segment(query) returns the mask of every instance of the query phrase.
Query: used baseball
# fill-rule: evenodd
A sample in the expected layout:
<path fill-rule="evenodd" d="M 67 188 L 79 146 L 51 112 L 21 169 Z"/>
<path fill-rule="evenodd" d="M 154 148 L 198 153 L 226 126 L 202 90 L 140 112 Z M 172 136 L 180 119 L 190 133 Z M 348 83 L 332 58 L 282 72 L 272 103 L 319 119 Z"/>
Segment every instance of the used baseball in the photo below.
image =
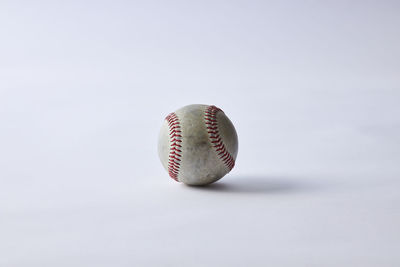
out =
<path fill-rule="evenodd" d="M 214 106 L 202 105 L 197 104 L 185 106 L 179 109 L 175 112 L 169 114 L 166 118 L 159 134 L 158 149 L 159 156 L 163 166 L 174 180 L 190 185 L 205 185 L 217 181 L 229 172 L 234 167 L 238 149 L 238 139 L 236 131 L 232 123 L 222 110 Z"/>

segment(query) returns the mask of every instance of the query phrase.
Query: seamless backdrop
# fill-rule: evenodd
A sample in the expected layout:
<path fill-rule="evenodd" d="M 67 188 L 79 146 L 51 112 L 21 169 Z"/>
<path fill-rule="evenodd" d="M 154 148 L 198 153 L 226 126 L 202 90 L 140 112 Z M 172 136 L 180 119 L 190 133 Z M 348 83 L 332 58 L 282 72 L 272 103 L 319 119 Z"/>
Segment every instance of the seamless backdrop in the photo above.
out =
<path fill-rule="evenodd" d="M 0 6 L 0 267 L 93 266 L 222 266 L 399 266 L 400 230 L 400 115 L 400 5 L 397 1 L 1 1 Z M 186 187 L 170 179 L 157 158 L 157 135 L 165 115 L 183 106 L 194 103 L 216 105 L 223 109 L 236 126 L 239 138 L 239 151 L 236 166 L 230 174 L 214 185 L 204 188 Z"/>

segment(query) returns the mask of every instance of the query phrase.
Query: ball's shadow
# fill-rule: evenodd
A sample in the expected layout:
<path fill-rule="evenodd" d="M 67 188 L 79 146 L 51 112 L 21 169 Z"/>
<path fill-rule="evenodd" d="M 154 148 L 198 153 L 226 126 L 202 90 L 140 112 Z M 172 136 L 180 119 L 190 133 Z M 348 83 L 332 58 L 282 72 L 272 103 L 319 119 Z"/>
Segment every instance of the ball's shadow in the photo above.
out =
<path fill-rule="evenodd" d="M 189 186 L 190 189 L 197 190 L 201 190 L 213 192 L 232 193 L 263 194 L 286 193 L 307 192 L 316 190 L 317 188 L 316 184 L 311 184 L 309 179 L 281 177 L 271 177 L 259 175 L 253 175 L 249 176 L 232 176 L 226 177 L 215 183 L 204 186 Z"/>

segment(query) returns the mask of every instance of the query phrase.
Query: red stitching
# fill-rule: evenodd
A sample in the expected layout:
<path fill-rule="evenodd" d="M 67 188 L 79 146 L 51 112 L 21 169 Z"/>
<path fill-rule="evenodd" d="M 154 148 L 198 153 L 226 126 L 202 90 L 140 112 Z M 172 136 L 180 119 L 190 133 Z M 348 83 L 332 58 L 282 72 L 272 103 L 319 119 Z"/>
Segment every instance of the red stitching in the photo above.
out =
<path fill-rule="evenodd" d="M 211 142 L 217 153 L 219 157 L 225 164 L 228 167 L 229 171 L 234 167 L 235 163 L 235 161 L 232 156 L 227 150 L 219 134 L 218 125 L 216 115 L 219 111 L 223 112 L 222 110 L 215 106 L 208 106 L 205 111 L 204 119 Z"/>
<path fill-rule="evenodd" d="M 180 165 L 180 163 L 182 155 L 181 156 L 182 151 L 179 148 L 183 147 L 178 143 L 181 143 L 182 141 L 181 129 L 179 120 L 176 114 L 174 113 L 170 113 L 166 118 L 169 127 L 170 133 L 169 132 L 170 138 L 170 150 L 168 164 L 168 172 L 171 178 L 177 181 L 178 181 L 178 176 Z"/>

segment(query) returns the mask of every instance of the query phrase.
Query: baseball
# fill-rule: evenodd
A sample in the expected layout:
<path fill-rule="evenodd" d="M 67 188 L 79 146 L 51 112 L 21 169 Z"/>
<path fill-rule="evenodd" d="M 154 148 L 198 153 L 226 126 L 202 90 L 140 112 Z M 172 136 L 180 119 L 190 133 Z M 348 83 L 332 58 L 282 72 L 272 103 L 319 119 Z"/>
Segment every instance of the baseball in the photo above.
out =
<path fill-rule="evenodd" d="M 178 182 L 182 182 L 189 185 L 204 185 L 212 183 L 218 180 L 228 173 L 234 167 L 238 149 L 238 139 L 236 131 L 232 123 L 222 110 L 215 106 L 195 104 L 183 107 L 171 113 L 166 117 L 159 134 L 158 147 L 158 153 L 162 164 L 169 174 L 171 178 Z"/>

